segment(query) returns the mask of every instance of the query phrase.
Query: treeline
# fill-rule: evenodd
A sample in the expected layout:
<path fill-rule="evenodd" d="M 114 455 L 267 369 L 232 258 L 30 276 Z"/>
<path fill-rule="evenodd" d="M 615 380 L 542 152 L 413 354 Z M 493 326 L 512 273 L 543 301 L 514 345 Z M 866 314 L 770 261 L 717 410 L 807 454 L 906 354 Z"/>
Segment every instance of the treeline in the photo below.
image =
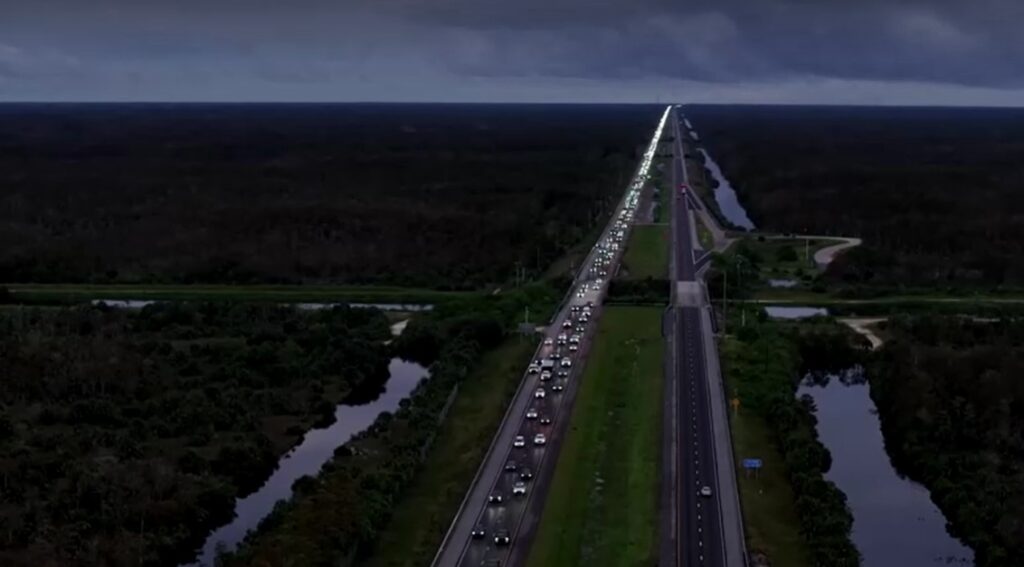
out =
<path fill-rule="evenodd" d="M 509 280 L 518 266 L 538 275 L 608 215 L 624 189 L 661 112 L 656 106 L 516 105 L 349 105 L 6 105 L 0 108 L 0 184 L 5 190 L 0 215 L 0 282 L 119 283 L 367 283 L 468 290 Z"/>
<path fill-rule="evenodd" d="M 614 278 L 610 281 L 606 301 L 611 303 L 634 304 L 653 304 L 664 305 L 670 300 L 671 284 L 669 280 L 661 278 L 653 278 L 649 277 L 641 280 L 631 280 Z"/>
<path fill-rule="evenodd" d="M 966 317 L 927 316 L 891 319 L 886 330 L 889 339 L 872 362 L 869 374 L 871 393 L 879 412 L 888 452 L 898 470 L 926 486 L 949 522 L 951 531 L 976 552 L 975 563 L 978 567 L 1024 566 L 1024 380 L 1024 323 L 1020 319 L 978 323 Z"/>
<path fill-rule="evenodd" d="M 789 327 L 765 321 L 752 321 L 737 332 L 738 344 L 726 350 L 723 365 L 729 388 L 737 391 L 743 408 L 764 418 L 784 463 L 793 491 L 802 534 L 813 566 L 852 567 L 860 565 L 860 555 L 850 539 L 853 519 L 843 492 L 823 476 L 831 468 L 831 454 L 818 439 L 812 401 L 796 397 L 798 384 L 806 369 L 826 360 L 839 365 L 856 357 L 845 337 L 823 324 L 808 328 Z M 824 356 L 825 352 L 838 355 L 837 360 Z"/>
<path fill-rule="evenodd" d="M 0 436 L 0 564 L 11 566 L 69 565 L 98 566 L 175 565 L 189 559 L 211 529 L 230 519 L 235 498 L 256 489 L 275 467 L 278 458 L 313 424 L 333 421 L 334 408 L 352 391 L 379 389 L 388 376 L 389 351 L 382 343 L 390 337 L 387 319 L 377 310 L 338 308 L 307 313 L 275 305 L 154 304 L 137 311 L 91 307 L 0 310 Z"/>
<path fill-rule="evenodd" d="M 316 478 L 307 477 L 297 480 L 292 500 L 279 504 L 235 552 L 222 554 L 218 560 L 223 567 L 258 565 L 355 565 L 371 554 L 400 497 L 416 475 L 442 422 L 442 413 L 485 351 L 498 345 L 511 330 L 527 306 L 534 313 L 549 313 L 560 295 L 553 286 L 537 284 L 504 294 L 452 304 L 413 320 L 396 344 L 397 352 L 430 364 L 430 374 L 394 414 L 382 414 L 370 429 L 337 450 L 334 456 Z"/>
<path fill-rule="evenodd" d="M 863 237 L 864 244 L 840 256 L 828 269 L 829 278 L 848 285 L 941 286 L 983 288 L 1024 286 L 1024 210 L 1019 194 L 1024 187 L 1024 170 L 1017 159 L 1024 150 L 1024 110 L 1000 109 L 697 106 L 687 107 L 687 115 L 698 129 L 710 152 L 735 187 L 752 220 L 761 230 Z"/>

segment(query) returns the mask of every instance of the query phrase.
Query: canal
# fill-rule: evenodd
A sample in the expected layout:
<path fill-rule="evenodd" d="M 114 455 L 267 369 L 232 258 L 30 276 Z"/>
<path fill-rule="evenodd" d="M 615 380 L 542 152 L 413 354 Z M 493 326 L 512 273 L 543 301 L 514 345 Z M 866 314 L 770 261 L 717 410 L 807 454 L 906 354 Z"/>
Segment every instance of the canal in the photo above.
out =
<path fill-rule="evenodd" d="M 808 395 L 815 401 L 818 437 L 831 453 L 832 465 L 826 477 L 845 493 L 854 518 L 852 540 L 863 556 L 863 567 L 892 567 L 973 566 L 973 552 L 948 533 L 944 516 L 932 501 L 926 488 L 901 476 L 893 467 L 886 450 L 878 416 L 862 369 L 858 367 L 836 374 L 809 374 L 801 384 L 797 396 Z"/>

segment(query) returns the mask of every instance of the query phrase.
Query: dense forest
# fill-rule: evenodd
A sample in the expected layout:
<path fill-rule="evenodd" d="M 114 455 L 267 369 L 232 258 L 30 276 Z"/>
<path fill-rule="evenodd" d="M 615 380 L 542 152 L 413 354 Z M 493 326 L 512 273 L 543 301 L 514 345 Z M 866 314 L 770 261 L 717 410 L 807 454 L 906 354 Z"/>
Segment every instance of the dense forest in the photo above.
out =
<path fill-rule="evenodd" d="M 771 436 L 784 462 L 788 480 L 794 492 L 800 532 L 813 565 L 835 567 L 858 567 L 861 556 L 850 539 L 853 521 L 844 493 L 824 476 L 831 467 L 831 454 L 818 438 L 812 402 L 796 397 L 799 381 L 811 369 L 843 368 L 857 360 L 858 356 L 847 335 L 828 323 L 789 325 L 767 321 L 762 317 L 739 328 L 735 339 L 723 343 L 723 370 L 728 389 L 737 392 L 743 408 L 763 418 L 769 427 Z"/>
<path fill-rule="evenodd" d="M 888 450 L 898 470 L 925 485 L 951 525 L 951 531 L 975 550 L 977 567 L 998 567 L 1024 565 L 1024 378 L 1024 321 L 979 322 L 965 317 L 928 317 L 891 319 L 886 332 L 889 338 L 870 367 L 871 393 L 879 412 Z"/>
<path fill-rule="evenodd" d="M 796 107 L 690 106 L 685 110 L 713 156 L 736 189 L 752 220 L 761 230 L 863 237 L 865 244 L 842 255 L 829 267 L 828 276 L 851 287 L 867 284 L 891 286 L 944 286 L 976 289 L 1024 285 L 1024 172 L 1019 158 L 1024 152 L 1024 109 L 965 109 Z"/>
<path fill-rule="evenodd" d="M 0 282 L 367 283 L 465 289 L 506 281 L 519 265 L 536 274 L 584 237 L 609 212 L 628 181 L 658 120 L 660 107 L 612 105 L 422 105 L 350 104 L 338 105 L 0 105 L 0 243 Z"/>
<path fill-rule="evenodd" d="M 218 560 L 225 567 L 256 565 L 354 565 L 365 561 L 372 552 L 394 511 L 394 507 L 419 470 L 459 385 L 470 376 L 482 353 L 498 345 L 514 327 L 527 305 L 532 313 L 550 313 L 559 299 L 559 288 L 548 283 L 532 285 L 507 293 L 446 304 L 433 312 L 414 318 L 394 347 L 401 356 L 430 365 L 430 374 L 394 414 L 383 413 L 370 428 L 340 448 L 316 478 L 304 477 L 295 482 L 295 495 L 289 502 L 279 504 L 234 553 L 223 554 Z M 437 545 L 447 525 L 437 525 Z M 423 549 L 410 549 L 409 553 L 423 553 Z"/>
<path fill-rule="evenodd" d="M 210 529 L 231 518 L 235 497 L 256 489 L 275 466 L 277 460 L 311 425 L 333 421 L 335 405 L 349 396 L 380 389 L 388 376 L 389 348 L 382 343 L 390 337 L 387 319 L 379 310 L 341 308 L 308 312 L 273 305 L 155 304 L 138 311 L 93 307 L 0 309 L 0 435 L 0 564 L 13 567 L 80 565 L 173 565 L 188 559 Z"/>

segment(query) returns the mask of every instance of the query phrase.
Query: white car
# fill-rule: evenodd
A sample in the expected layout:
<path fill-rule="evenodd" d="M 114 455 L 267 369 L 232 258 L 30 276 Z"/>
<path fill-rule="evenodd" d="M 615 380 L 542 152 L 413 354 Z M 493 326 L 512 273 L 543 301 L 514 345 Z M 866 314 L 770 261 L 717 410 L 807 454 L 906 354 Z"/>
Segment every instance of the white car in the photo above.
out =
<path fill-rule="evenodd" d="M 545 370 L 540 373 L 540 381 L 546 381 L 550 380 L 552 376 L 550 371 L 546 370 Z"/>
<path fill-rule="evenodd" d="M 544 341 L 544 346 L 552 346 L 553 344 L 553 340 L 550 338 L 546 338 Z"/>
<path fill-rule="evenodd" d="M 712 489 L 708 486 L 704 485 L 700 490 L 700 495 L 703 497 L 711 497 L 712 495 Z"/>
<path fill-rule="evenodd" d="M 525 446 L 525 439 L 523 435 L 517 435 L 514 439 L 513 446 L 517 448 L 520 448 Z"/>
<path fill-rule="evenodd" d="M 537 419 L 539 414 L 537 410 L 534 408 L 529 408 L 525 415 L 526 419 L 531 420 Z"/>
<path fill-rule="evenodd" d="M 534 394 L 534 398 L 537 399 L 542 399 L 546 397 L 546 392 L 544 388 L 537 388 L 537 389 Z"/>
<path fill-rule="evenodd" d="M 572 344 L 579 344 L 581 339 L 580 335 L 578 334 L 573 334 L 569 339 L 569 343 Z"/>
<path fill-rule="evenodd" d="M 540 372 L 540 365 L 535 363 L 531 364 L 528 368 L 528 373 L 531 374 L 536 374 Z"/>
<path fill-rule="evenodd" d="M 546 437 L 543 433 L 539 433 L 534 436 L 533 443 L 536 446 L 541 446 L 546 445 Z"/>
<path fill-rule="evenodd" d="M 574 343 L 569 345 L 568 350 L 571 352 L 576 352 L 578 349 L 579 348 L 577 343 Z"/>
<path fill-rule="evenodd" d="M 567 357 L 561 359 L 560 364 L 562 367 L 566 368 L 571 367 L 572 363 L 571 359 Z"/>
<path fill-rule="evenodd" d="M 512 490 L 512 494 L 521 496 L 526 494 L 526 486 L 525 482 L 518 481 L 514 483 Z"/>

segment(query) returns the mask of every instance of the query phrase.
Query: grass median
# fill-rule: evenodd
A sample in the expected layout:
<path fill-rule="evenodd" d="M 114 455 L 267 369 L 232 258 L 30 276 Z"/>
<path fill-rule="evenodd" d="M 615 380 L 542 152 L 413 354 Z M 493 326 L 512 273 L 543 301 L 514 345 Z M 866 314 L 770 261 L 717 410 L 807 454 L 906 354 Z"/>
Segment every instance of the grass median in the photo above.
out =
<path fill-rule="evenodd" d="M 628 279 L 638 279 L 653 278 L 658 279 L 665 278 L 667 274 L 668 258 L 668 241 L 669 233 L 668 226 L 662 225 L 638 225 L 633 228 L 628 242 L 623 261 Z"/>
<path fill-rule="evenodd" d="M 605 309 L 594 345 L 583 376 L 567 436 L 564 442 L 536 538 L 528 562 L 529 567 L 564 565 L 611 566 L 654 564 L 657 552 L 657 501 L 662 404 L 664 340 L 661 336 L 662 308 L 613 306 Z"/>
<path fill-rule="evenodd" d="M 394 514 L 388 527 L 384 530 L 376 549 L 362 565 L 377 567 L 415 567 L 429 565 L 475 474 L 537 344 L 534 340 L 513 338 L 483 357 L 473 375 L 463 383 L 427 458 L 413 483 L 394 507 Z"/>

